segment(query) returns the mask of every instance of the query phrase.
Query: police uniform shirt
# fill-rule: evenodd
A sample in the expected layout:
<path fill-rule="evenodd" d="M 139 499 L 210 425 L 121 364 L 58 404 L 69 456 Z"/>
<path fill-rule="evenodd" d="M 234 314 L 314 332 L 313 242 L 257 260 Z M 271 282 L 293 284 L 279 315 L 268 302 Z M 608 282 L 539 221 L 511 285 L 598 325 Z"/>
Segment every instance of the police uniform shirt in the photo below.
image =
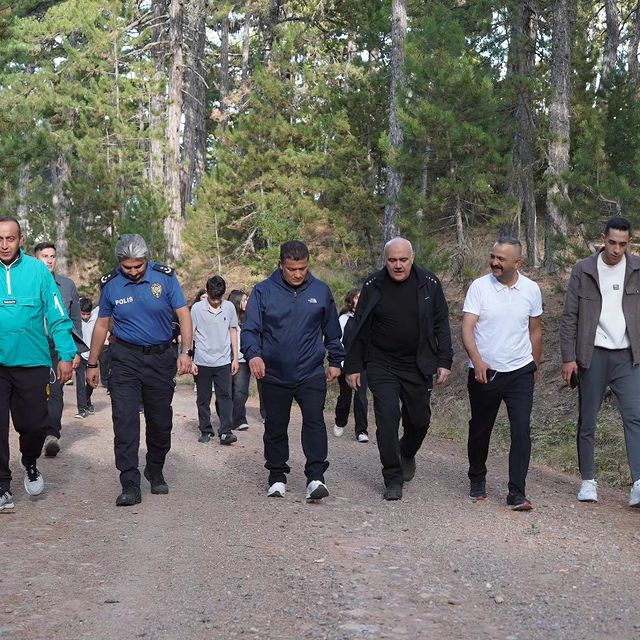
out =
<path fill-rule="evenodd" d="M 126 277 L 120 267 L 103 279 L 104 284 L 101 293 L 99 304 L 99 317 L 112 317 L 113 323 L 112 333 L 117 339 L 134 344 L 146 346 L 170 342 L 172 338 L 172 322 L 174 310 L 186 306 L 186 300 L 173 268 L 149 261 L 144 275 L 136 283 Z"/>

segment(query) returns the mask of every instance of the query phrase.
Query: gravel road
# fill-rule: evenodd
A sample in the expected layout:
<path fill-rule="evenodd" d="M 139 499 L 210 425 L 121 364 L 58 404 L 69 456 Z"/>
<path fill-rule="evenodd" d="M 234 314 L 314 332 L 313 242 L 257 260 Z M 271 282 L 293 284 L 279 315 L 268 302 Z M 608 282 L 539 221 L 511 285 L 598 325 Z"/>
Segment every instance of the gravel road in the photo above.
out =
<path fill-rule="evenodd" d="M 326 477 L 331 496 L 318 504 L 305 504 L 298 413 L 294 411 L 291 428 L 292 472 L 284 499 L 267 499 L 261 440 L 262 430 L 256 405 L 249 407 L 250 430 L 239 434 L 238 445 L 198 444 L 194 394 L 190 385 L 180 385 L 174 401 L 174 439 L 165 474 L 170 485 L 169 496 L 152 496 L 143 480 L 143 504 L 133 508 L 115 508 L 119 480 L 114 465 L 109 400 L 101 388 L 94 395 L 97 414 L 82 421 L 73 418 L 73 391 L 68 392 L 62 453 L 55 459 L 41 458 L 40 466 L 48 486 L 37 499 L 25 495 L 18 470 L 17 439 L 12 435 L 15 512 L 0 515 L 2 557 L 0 575 L 0 637 L 15 640 L 231 639 L 480 638 L 640 638 L 638 610 L 640 511 L 627 508 L 627 492 L 602 489 L 599 505 L 576 503 L 576 478 L 533 467 L 528 487 L 535 509 L 528 513 L 512 513 L 504 505 L 508 464 L 504 455 L 490 458 L 489 499 L 474 505 L 467 498 L 465 447 L 429 436 L 417 458 L 418 471 L 401 502 L 384 502 L 376 445 L 356 443 L 351 432 L 338 439 L 330 435 L 330 468 Z"/>

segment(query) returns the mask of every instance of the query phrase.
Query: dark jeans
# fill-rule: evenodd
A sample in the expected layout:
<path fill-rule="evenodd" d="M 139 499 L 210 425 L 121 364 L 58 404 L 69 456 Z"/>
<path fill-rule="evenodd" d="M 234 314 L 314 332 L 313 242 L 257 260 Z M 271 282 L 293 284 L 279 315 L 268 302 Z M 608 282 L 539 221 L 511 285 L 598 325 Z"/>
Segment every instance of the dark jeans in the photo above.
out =
<path fill-rule="evenodd" d="M 32 464 L 40 457 L 46 434 L 46 424 L 48 419 L 46 389 L 50 374 L 49 367 L 8 367 L 0 366 L 0 493 L 10 489 L 11 477 L 9 462 L 10 457 L 9 444 L 9 417 L 10 413 L 15 430 L 19 433 L 19 444 L 23 465 Z"/>
<path fill-rule="evenodd" d="M 218 367 L 209 367 L 198 365 L 198 373 L 196 381 L 196 401 L 198 412 L 199 427 L 202 433 L 215 433 L 211 424 L 211 413 L 212 385 L 213 385 L 216 397 L 216 407 L 220 420 L 218 435 L 232 432 L 233 403 L 232 396 L 232 386 L 231 363 Z"/>
<path fill-rule="evenodd" d="M 336 426 L 344 428 L 347 424 L 350 410 L 352 396 L 355 422 L 355 432 L 356 436 L 360 433 L 367 433 L 368 429 L 368 409 L 367 386 L 366 374 L 362 371 L 361 376 L 361 386 L 354 392 L 349 386 L 346 381 L 346 376 L 342 373 L 338 379 L 340 392 L 337 401 L 335 411 L 335 422 Z"/>
<path fill-rule="evenodd" d="M 400 457 L 413 458 L 420 448 L 429 428 L 431 415 L 430 400 L 433 382 L 432 376 L 424 377 L 415 365 L 402 369 L 371 363 L 367 365 L 368 385 L 373 395 L 377 434 L 377 440 L 385 486 L 390 486 L 404 483 Z M 403 426 L 403 437 L 398 438 L 401 417 Z"/>
<path fill-rule="evenodd" d="M 46 429 L 46 435 L 52 435 L 58 438 L 61 436 L 61 423 L 64 405 L 63 394 L 63 387 L 58 381 L 57 376 L 58 358 L 56 350 L 52 350 L 51 354 L 52 358 L 51 371 L 52 369 L 51 380 L 54 381 L 49 381 L 50 391 L 47 407 L 48 411 L 48 417 Z"/>
<path fill-rule="evenodd" d="M 263 422 L 264 423 L 266 419 L 266 412 L 264 406 L 263 394 L 262 383 L 260 380 L 256 380 L 257 387 L 259 399 L 259 412 Z"/>
<path fill-rule="evenodd" d="M 583 480 L 595 478 L 595 435 L 598 412 L 607 386 L 613 391 L 622 417 L 626 444 L 627 456 L 633 483 L 640 478 L 640 367 L 633 365 L 633 358 L 630 349 L 612 350 L 595 347 L 589 369 L 579 369 L 579 414 L 577 440 L 580 472 Z"/>
<path fill-rule="evenodd" d="M 87 367 L 87 361 L 81 358 L 75 373 L 76 381 L 76 391 L 77 407 L 78 411 L 85 410 L 91 405 L 91 398 L 93 391 L 93 387 L 87 383 L 86 377 Z"/>
<path fill-rule="evenodd" d="M 497 373 L 493 381 L 486 384 L 476 383 L 474 370 L 470 367 L 468 377 L 468 388 L 471 411 L 471 419 L 469 423 L 468 450 L 469 466 L 468 476 L 471 481 L 483 481 L 487 472 L 486 464 L 491 434 L 501 402 L 506 404 L 510 425 L 511 443 L 509 457 L 509 490 L 526 495 L 525 487 L 531 453 L 530 418 L 533 401 L 535 362 L 511 372 Z"/>
<path fill-rule="evenodd" d="M 176 369 L 176 354 L 174 348 L 169 348 L 162 353 L 146 354 L 115 342 L 111 347 L 111 374 L 110 383 L 116 466 L 120 472 L 120 480 L 123 487 L 140 484 L 140 473 L 138 467 L 138 456 L 140 436 L 140 422 L 139 405 L 142 397 L 146 426 L 146 443 L 147 447 L 146 464 L 152 474 L 162 470 L 166 456 L 171 447 L 172 413 L 172 402 Z"/>
<path fill-rule="evenodd" d="M 248 362 L 239 363 L 239 370 L 232 378 L 233 421 L 232 422 L 234 429 L 243 424 L 247 424 L 246 409 L 246 405 L 249 395 L 250 372 Z"/>
<path fill-rule="evenodd" d="M 294 398 L 300 407 L 302 415 L 302 428 L 301 433 L 302 447 L 306 458 L 305 473 L 308 482 L 315 480 L 324 481 L 324 473 L 330 464 L 326 461 L 328 449 L 326 427 L 323 414 L 327 388 L 325 375 L 312 377 L 295 386 L 285 386 L 261 381 L 263 402 L 266 413 L 265 430 L 263 438 L 264 444 L 265 466 L 269 471 L 269 484 L 287 481 L 286 475 L 291 471 L 288 465 L 289 453 L 288 428 L 291 408 Z"/>

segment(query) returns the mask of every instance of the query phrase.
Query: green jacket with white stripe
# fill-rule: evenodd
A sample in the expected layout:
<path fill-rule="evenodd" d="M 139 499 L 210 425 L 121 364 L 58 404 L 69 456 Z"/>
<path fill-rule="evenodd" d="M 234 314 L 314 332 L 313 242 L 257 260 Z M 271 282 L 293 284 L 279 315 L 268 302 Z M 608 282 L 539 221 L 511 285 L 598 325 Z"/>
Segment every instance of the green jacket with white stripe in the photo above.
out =
<path fill-rule="evenodd" d="M 0 366 L 11 367 L 22 367 L 51 366 L 51 357 L 47 338 L 47 334 L 53 339 L 60 361 L 72 361 L 77 352 L 77 348 L 72 337 L 72 322 L 63 306 L 58 288 L 51 274 L 42 262 L 25 254 L 21 249 L 18 256 L 9 266 L 0 262 Z"/>

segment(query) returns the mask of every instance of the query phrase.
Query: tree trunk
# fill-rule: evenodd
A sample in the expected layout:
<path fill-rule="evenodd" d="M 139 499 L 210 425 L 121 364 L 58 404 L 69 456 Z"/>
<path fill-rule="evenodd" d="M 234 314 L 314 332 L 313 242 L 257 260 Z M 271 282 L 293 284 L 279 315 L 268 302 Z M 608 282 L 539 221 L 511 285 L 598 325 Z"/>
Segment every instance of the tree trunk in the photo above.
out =
<path fill-rule="evenodd" d="M 29 218 L 28 196 L 31 173 L 31 165 L 27 163 L 21 167 L 18 179 L 18 199 L 16 211 L 16 217 L 22 230 L 23 234 L 28 236 L 30 231 Z"/>
<path fill-rule="evenodd" d="M 70 220 L 70 214 L 65 189 L 69 179 L 69 167 L 64 154 L 60 154 L 50 162 L 52 193 L 52 207 L 54 216 L 56 223 L 56 244 L 57 270 L 64 274 L 68 273 L 68 241 L 67 236 Z"/>
<path fill-rule="evenodd" d="M 166 137 L 167 142 L 164 181 L 165 196 L 169 206 L 169 214 L 165 220 L 164 229 L 167 259 L 171 262 L 180 260 L 183 252 L 182 233 L 185 224 L 183 204 L 181 198 L 180 163 L 181 159 L 180 140 L 180 131 L 182 111 L 183 73 L 183 0 L 171 0 L 169 7 L 169 31 L 168 46 L 169 74 Z"/>
<path fill-rule="evenodd" d="M 521 215 L 524 211 L 526 222 L 526 240 L 527 256 L 531 267 L 539 267 L 539 255 L 537 247 L 537 222 L 535 200 L 535 187 L 533 171 L 534 154 L 533 149 L 533 142 L 535 134 L 534 109 L 530 85 L 534 69 L 538 22 L 536 2 L 530 1 L 519 2 L 513 14 L 509 58 L 510 75 L 516 86 L 514 121 L 514 134 L 510 192 L 515 201 L 513 216 L 513 234 L 520 237 Z"/>
<path fill-rule="evenodd" d="M 221 22 L 220 43 L 220 67 L 219 90 L 219 98 L 222 130 L 226 129 L 229 109 L 228 97 L 229 95 L 229 17 L 227 13 L 223 18 Z"/>
<path fill-rule="evenodd" d="M 638 54 L 640 43 L 640 0 L 638 0 L 633 13 L 633 19 L 632 36 L 630 40 L 628 52 L 628 70 L 631 86 L 636 90 L 638 86 Z"/>
<path fill-rule="evenodd" d="M 242 41 L 241 83 L 240 112 L 244 112 L 248 106 L 249 92 L 249 66 L 250 40 L 251 14 L 248 10 L 245 15 L 243 28 Z"/>
<path fill-rule="evenodd" d="M 384 213 L 383 240 L 384 244 L 398 235 L 399 199 L 403 181 L 403 176 L 397 167 L 398 155 L 403 143 L 403 133 L 399 119 L 398 110 L 398 103 L 404 84 L 405 45 L 407 26 L 406 0 L 392 0 L 392 27 L 391 78 L 389 124 L 389 137 L 390 149 L 386 187 L 386 203 Z"/>
<path fill-rule="evenodd" d="M 264 19 L 265 47 L 263 57 L 263 63 L 265 67 L 269 67 L 271 60 L 274 38 L 275 40 L 275 27 L 277 25 L 283 0 L 268 0 L 268 10 L 266 18 Z"/>
<path fill-rule="evenodd" d="M 546 173 L 548 185 L 546 200 L 547 208 L 545 228 L 544 270 L 550 274 L 558 269 L 560 250 L 568 240 L 569 222 L 566 215 L 562 210 L 562 203 L 569 201 L 568 187 L 564 175 L 569 170 L 570 154 L 571 53 L 572 35 L 576 12 L 576 0 L 556 0 L 554 7 L 551 66 L 551 76 L 552 96 L 549 108 L 549 117 L 550 139 L 548 151 L 549 164 Z"/>
<path fill-rule="evenodd" d="M 186 7 L 186 19 L 188 26 L 187 37 L 185 81 L 186 90 L 184 96 L 184 126 L 181 181 L 182 202 L 184 207 L 192 202 L 194 192 L 199 185 L 205 168 L 207 134 L 205 113 L 207 88 L 205 81 L 207 70 L 205 64 L 206 25 L 205 20 L 205 0 L 191 0 Z"/>
<path fill-rule="evenodd" d="M 166 47 L 163 43 L 166 33 L 163 17 L 166 13 L 167 7 L 167 0 L 153 0 L 152 8 L 154 24 L 152 37 L 155 44 L 152 49 L 152 53 L 156 71 L 150 84 L 149 97 L 149 134 L 148 179 L 152 186 L 159 188 L 163 185 L 164 177 L 164 140 L 166 121 L 166 106 L 165 102 L 166 90 Z"/>
<path fill-rule="evenodd" d="M 606 38 L 603 55 L 601 78 L 601 85 L 605 82 L 611 73 L 615 69 L 617 61 L 618 50 L 620 42 L 620 15 L 616 0 L 605 0 L 606 24 Z"/>

